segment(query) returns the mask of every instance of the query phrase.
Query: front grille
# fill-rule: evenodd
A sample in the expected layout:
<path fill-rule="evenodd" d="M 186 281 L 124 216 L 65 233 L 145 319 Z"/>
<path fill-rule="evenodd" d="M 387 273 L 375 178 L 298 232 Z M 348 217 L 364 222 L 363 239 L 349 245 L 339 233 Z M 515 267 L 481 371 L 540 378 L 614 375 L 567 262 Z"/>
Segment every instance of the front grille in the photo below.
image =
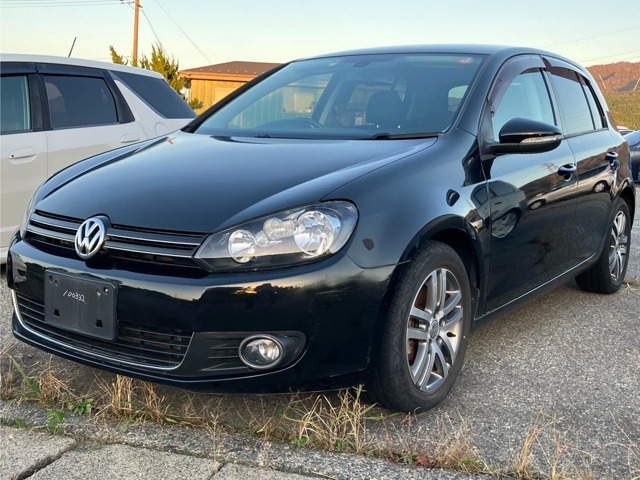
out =
<path fill-rule="evenodd" d="M 205 234 L 192 234 L 127 228 L 123 227 L 112 226 L 108 229 L 104 249 L 110 257 L 116 260 L 121 260 L 184 267 L 201 268 L 193 259 L 193 256 L 205 237 Z M 75 257 L 74 243 L 75 235 L 83 220 L 64 217 L 37 211 L 31 215 L 27 229 L 26 240 L 31 243 L 40 245 L 47 249 L 52 249 L 58 254 Z"/>
<path fill-rule="evenodd" d="M 28 327 L 40 334 L 54 341 L 83 351 L 90 352 L 115 361 L 129 362 L 146 366 L 168 369 L 176 367 L 181 363 L 187 351 L 192 336 L 192 332 L 181 330 L 140 325 L 120 320 L 118 324 L 118 337 L 116 341 L 111 341 L 94 338 L 72 332 L 45 323 L 44 305 L 31 298 L 17 294 L 17 304 L 21 319 Z"/>

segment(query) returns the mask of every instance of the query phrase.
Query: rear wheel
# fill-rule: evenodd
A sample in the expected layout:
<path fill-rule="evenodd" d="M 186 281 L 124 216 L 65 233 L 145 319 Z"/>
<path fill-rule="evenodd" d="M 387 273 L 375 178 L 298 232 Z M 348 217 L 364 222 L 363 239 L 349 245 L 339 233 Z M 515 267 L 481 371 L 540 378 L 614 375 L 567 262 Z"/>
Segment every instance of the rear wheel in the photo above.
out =
<path fill-rule="evenodd" d="M 618 198 L 614 205 L 613 214 L 609 226 L 609 235 L 597 262 L 591 269 L 577 276 L 576 281 L 579 287 L 583 290 L 590 292 L 610 294 L 616 292 L 623 283 L 627 268 L 630 243 L 630 235 L 631 219 L 628 206 L 623 199 Z"/>
<path fill-rule="evenodd" d="M 471 317 L 469 280 L 465 268 L 460 258 L 452 248 L 437 242 L 429 242 L 422 247 L 400 280 L 391 304 L 383 337 L 377 371 L 370 386 L 370 395 L 378 402 L 390 409 L 410 412 L 432 408 L 444 399 L 450 390 L 461 368 L 466 350 Z"/>

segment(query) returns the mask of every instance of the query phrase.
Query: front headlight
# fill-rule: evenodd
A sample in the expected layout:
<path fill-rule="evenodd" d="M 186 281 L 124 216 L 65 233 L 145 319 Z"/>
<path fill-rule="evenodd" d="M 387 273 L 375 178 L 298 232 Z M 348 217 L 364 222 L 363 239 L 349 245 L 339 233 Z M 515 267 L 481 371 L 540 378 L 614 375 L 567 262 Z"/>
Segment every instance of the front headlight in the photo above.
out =
<path fill-rule="evenodd" d="M 249 269 L 270 268 L 301 263 L 332 255 L 340 250 L 347 242 L 354 230 L 357 220 L 357 208 L 347 201 L 330 201 L 285 211 L 257 219 L 211 235 L 205 240 L 196 253 L 195 259 L 209 270 L 216 271 L 243 268 Z"/>

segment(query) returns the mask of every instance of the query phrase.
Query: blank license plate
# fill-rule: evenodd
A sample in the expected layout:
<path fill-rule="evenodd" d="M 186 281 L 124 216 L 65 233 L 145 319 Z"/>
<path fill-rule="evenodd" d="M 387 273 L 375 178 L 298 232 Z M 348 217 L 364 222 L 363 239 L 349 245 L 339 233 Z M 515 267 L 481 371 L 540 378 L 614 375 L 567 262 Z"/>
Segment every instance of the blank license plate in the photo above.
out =
<path fill-rule="evenodd" d="M 93 337 L 112 341 L 117 338 L 117 329 L 115 316 L 117 293 L 116 285 L 107 281 L 91 279 L 54 271 L 45 271 L 45 322 L 60 328 Z"/>

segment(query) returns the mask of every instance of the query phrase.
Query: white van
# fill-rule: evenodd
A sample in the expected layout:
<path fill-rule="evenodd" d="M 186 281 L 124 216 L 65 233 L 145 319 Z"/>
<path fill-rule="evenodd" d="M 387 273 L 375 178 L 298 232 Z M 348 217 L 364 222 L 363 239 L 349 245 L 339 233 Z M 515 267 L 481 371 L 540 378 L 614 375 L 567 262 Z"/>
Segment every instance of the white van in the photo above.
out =
<path fill-rule="evenodd" d="M 15 54 L 1 54 L 0 59 L 0 244 L 0 263 L 5 263 L 9 243 L 20 222 L 32 194 L 39 185 L 56 172 L 84 158 L 125 145 L 162 135 L 181 128 L 197 115 L 157 72 L 121 65 L 70 58 Z"/>

